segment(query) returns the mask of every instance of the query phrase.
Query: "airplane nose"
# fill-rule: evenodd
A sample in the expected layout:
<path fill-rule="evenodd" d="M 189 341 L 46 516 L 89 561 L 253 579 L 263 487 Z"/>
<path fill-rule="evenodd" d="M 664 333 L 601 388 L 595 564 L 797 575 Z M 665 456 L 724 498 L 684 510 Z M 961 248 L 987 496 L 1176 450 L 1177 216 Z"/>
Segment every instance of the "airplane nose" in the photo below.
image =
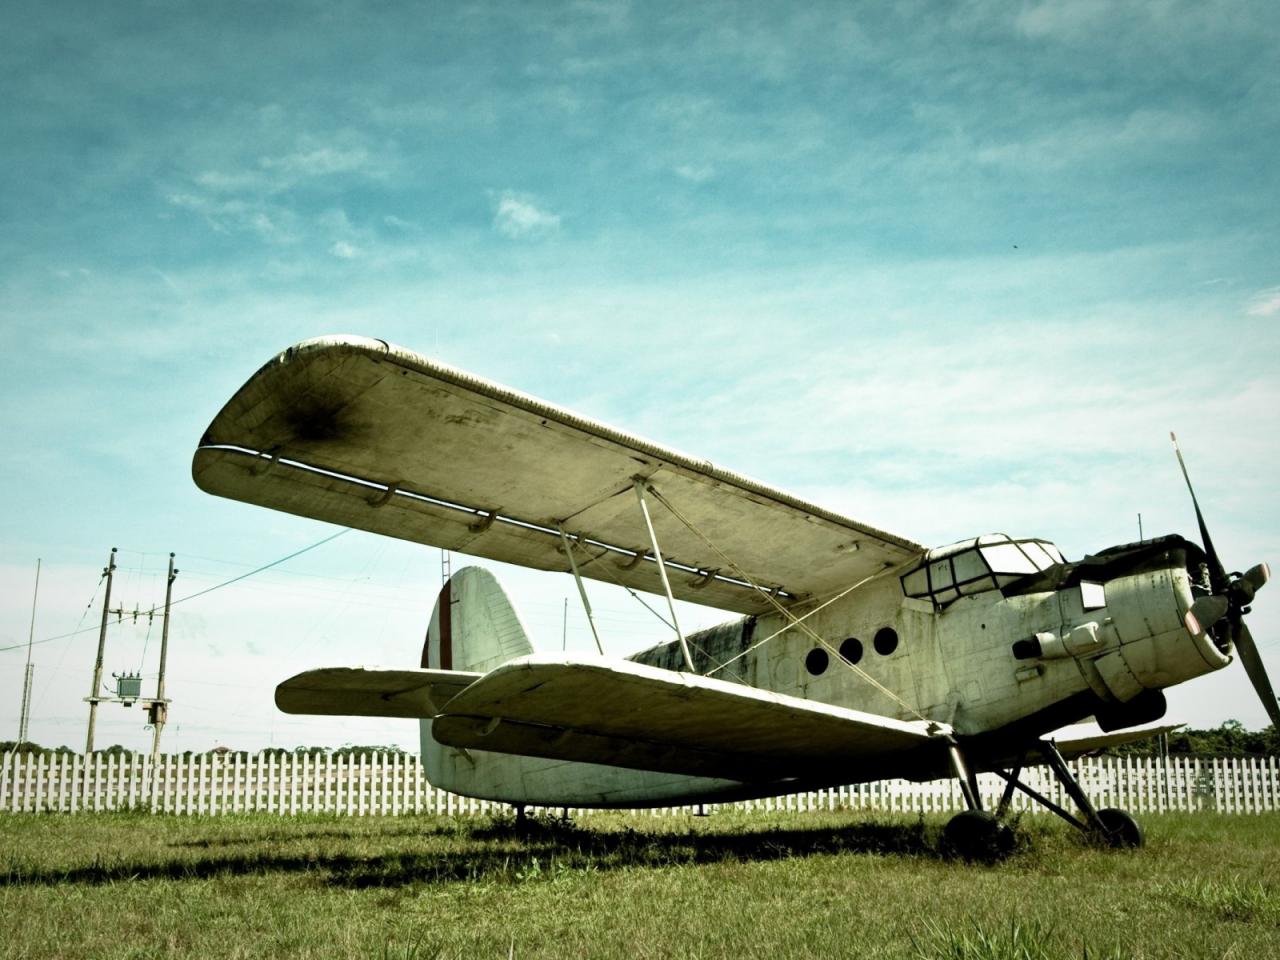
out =
<path fill-rule="evenodd" d="M 1229 622 L 1225 638 L 1228 650 L 1234 646 L 1255 690 L 1274 725 L 1280 728 L 1280 704 L 1275 695 L 1260 654 L 1243 617 L 1256 593 L 1270 578 L 1269 566 L 1265 563 L 1257 564 L 1245 573 L 1228 575 L 1215 549 L 1193 488 L 1176 436 L 1170 433 L 1178 462 L 1191 497 L 1202 539 L 1213 596 L 1224 596 L 1228 603 L 1225 615 Z"/>

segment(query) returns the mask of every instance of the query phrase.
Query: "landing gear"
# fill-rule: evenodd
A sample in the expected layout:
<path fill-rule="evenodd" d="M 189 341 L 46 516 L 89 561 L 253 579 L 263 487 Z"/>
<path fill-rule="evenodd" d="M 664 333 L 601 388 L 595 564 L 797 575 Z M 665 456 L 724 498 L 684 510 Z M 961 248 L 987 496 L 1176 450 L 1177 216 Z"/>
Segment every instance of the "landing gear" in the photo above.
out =
<path fill-rule="evenodd" d="M 1021 769 L 1021 762 L 1011 774 L 997 769 L 997 774 L 1006 780 L 1007 785 L 1004 797 L 1001 802 L 1001 810 L 1006 809 L 1014 789 L 1019 790 L 1076 827 L 1096 843 L 1116 849 L 1131 849 L 1143 846 L 1144 836 L 1140 826 L 1127 811 L 1117 808 L 1105 808 L 1097 811 L 1070 771 L 1060 753 L 1051 741 L 1042 741 L 1036 747 L 1078 809 L 1081 816 L 1076 816 L 1018 780 Z"/>
<path fill-rule="evenodd" d="M 945 827 L 942 838 L 942 849 L 947 856 L 982 863 L 995 863 L 1012 853 L 1015 845 L 1015 837 L 1012 829 L 989 812 L 970 808 L 954 816 Z"/>
<path fill-rule="evenodd" d="M 993 863 L 1005 858 L 1013 851 L 1015 844 L 1014 832 L 996 815 L 983 810 L 976 777 L 967 766 L 957 744 L 950 740 L 948 748 L 952 768 L 959 781 L 968 808 L 951 819 L 943 831 L 942 848 L 946 855 L 972 862 Z"/>
<path fill-rule="evenodd" d="M 1127 811 L 1116 808 L 1095 809 L 1052 741 L 1043 741 L 1035 746 L 1081 814 L 1075 815 L 1020 781 L 1025 754 L 1011 772 L 1000 770 L 994 771 L 1006 781 L 1006 787 L 994 814 L 983 810 L 976 777 L 968 767 L 956 741 L 948 741 L 948 749 L 953 773 L 958 779 L 968 809 L 954 816 L 943 831 L 942 848 L 947 855 L 977 862 L 994 862 L 1008 856 L 1016 846 L 1013 831 L 1002 821 L 1009 809 L 1014 791 L 1020 791 L 1073 825 L 1096 843 L 1115 849 L 1134 849 L 1144 845 L 1144 836 L 1141 827 Z"/>
<path fill-rule="evenodd" d="M 1117 808 L 1105 808 L 1098 811 L 1097 815 L 1101 830 L 1100 841 L 1106 845 L 1116 849 L 1139 848 L 1144 845 L 1145 839 L 1140 825 L 1127 811 Z"/>

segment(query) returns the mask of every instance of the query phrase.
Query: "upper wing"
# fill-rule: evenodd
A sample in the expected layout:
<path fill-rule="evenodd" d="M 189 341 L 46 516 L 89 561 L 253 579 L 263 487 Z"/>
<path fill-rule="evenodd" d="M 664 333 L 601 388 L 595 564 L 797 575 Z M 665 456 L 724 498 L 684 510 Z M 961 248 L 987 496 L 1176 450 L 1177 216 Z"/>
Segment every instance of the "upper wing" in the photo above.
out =
<path fill-rule="evenodd" d="M 749 782 L 768 782 L 789 778 L 827 777 L 846 769 L 852 781 L 877 764 L 889 771 L 909 751 L 948 729 L 944 725 L 901 721 L 687 673 L 664 670 L 622 660 L 605 659 L 577 662 L 564 656 L 522 657 L 486 674 L 451 701 L 433 723 L 433 737 L 446 745 Z"/>
<path fill-rule="evenodd" d="M 535 568 L 569 570 L 557 527 L 583 539 L 575 558 L 583 575 L 657 593 L 663 588 L 634 492 L 634 478 L 643 478 L 757 583 L 788 599 L 831 592 L 918 555 L 922 546 L 856 522 L 738 475 L 379 341 L 335 336 L 306 341 L 276 356 L 240 389 L 209 426 L 192 463 L 195 482 L 208 492 L 353 527 Z M 652 503 L 652 517 L 676 597 L 744 613 L 770 610 L 768 599 L 746 585 L 721 556 L 661 505 Z"/>
<path fill-rule="evenodd" d="M 439 714 L 444 705 L 482 676 L 478 673 L 448 670 L 352 668 L 317 668 L 294 676 L 277 686 L 275 700 L 278 708 L 286 713 L 299 714 L 424 718 Z"/>

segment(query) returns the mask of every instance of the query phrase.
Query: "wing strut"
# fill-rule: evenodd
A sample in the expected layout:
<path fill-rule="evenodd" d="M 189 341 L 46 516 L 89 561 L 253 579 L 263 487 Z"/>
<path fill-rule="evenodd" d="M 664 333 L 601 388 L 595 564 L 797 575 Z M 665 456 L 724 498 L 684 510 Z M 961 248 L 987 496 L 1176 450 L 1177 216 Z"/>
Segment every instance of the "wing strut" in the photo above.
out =
<path fill-rule="evenodd" d="M 573 553 L 572 545 L 564 531 L 563 526 L 558 524 L 557 528 L 577 586 L 598 651 L 603 656 L 604 652 L 587 594 Z"/>
<path fill-rule="evenodd" d="M 699 530 L 657 489 L 651 486 L 647 490 L 683 524 L 726 562 L 747 583 L 767 600 L 790 625 L 803 631 L 840 663 L 845 665 L 860 677 L 922 721 L 927 719 L 917 709 L 858 666 L 852 663 L 807 624 L 800 618 L 780 603 L 776 596 L 777 591 L 767 591 L 753 580 L 751 576 L 730 558 L 703 533 Z M 893 568 L 888 567 L 875 576 L 881 575 Z M 638 487 L 641 481 L 637 479 Z"/>
<path fill-rule="evenodd" d="M 686 640 L 679 626 L 674 605 L 674 601 L 667 573 L 645 498 L 645 479 L 637 476 L 634 480 L 634 487 L 649 536 L 668 603 L 673 625 L 687 669 L 691 674 L 696 672 Z"/>

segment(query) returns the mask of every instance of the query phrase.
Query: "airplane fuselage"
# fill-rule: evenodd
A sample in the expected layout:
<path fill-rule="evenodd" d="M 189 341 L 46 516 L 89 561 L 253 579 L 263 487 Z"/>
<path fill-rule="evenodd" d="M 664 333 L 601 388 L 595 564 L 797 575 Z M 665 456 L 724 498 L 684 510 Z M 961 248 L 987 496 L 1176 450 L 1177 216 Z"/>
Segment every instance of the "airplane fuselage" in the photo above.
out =
<path fill-rule="evenodd" d="M 1229 643 L 1189 629 L 1185 618 L 1197 592 L 1202 551 L 1177 536 L 1107 550 L 1076 563 L 1061 562 L 971 593 L 937 602 L 937 590 L 917 598 L 905 595 L 908 575 L 882 577 L 807 617 L 797 626 L 780 613 L 740 619 L 689 637 L 697 671 L 781 693 L 907 720 L 926 719 L 951 724 L 959 738 L 976 738 L 990 762 L 1050 731 L 1093 715 L 1109 730 L 1157 719 L 1164 713 L 1163 688 L 1228 665 Z M 682 665 L 677 643 L 670 642 L 632 656 L 635 661 L 677 669 Z M 790 611 L 803 618 L 804 605 Z"/>

